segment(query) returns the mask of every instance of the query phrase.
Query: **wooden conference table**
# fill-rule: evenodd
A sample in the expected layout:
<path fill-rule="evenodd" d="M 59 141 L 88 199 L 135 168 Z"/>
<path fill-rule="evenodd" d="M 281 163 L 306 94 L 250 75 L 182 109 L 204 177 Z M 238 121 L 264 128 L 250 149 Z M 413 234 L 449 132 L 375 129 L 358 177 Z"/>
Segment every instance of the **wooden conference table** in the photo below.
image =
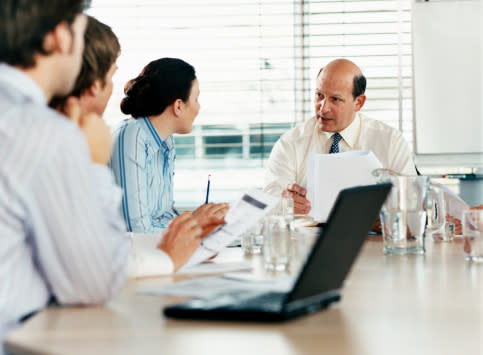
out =
<path fill-rule="evenodd" d="M 472 264 L 464 260 L 461 242 L 436 243 L 427 237 L 427 253 L 423 256 L 383 256 L 381 237 L 369 237 L 346 282 L 340 302 L 329 309 L 282 324 L 188 321 L 166 319 L 161 314 L 162 306 L 176 301 L 171 297 L 155 296 L 136 293 L 137 289 L 172 283 L 186 278 L 186 276 L 170 276 L 129 281 L 123 291 L 104 307 L 74 308 L 53 307 L 37 314 L 8 336 L 6 343 L 7 351 L 13 354 L 248 354 L 371 354 L 483 354 L 483 264 Z M 219 259 L 241 258 L 241 252 L 232 250 L 227 254 L 220 254 Z"/>

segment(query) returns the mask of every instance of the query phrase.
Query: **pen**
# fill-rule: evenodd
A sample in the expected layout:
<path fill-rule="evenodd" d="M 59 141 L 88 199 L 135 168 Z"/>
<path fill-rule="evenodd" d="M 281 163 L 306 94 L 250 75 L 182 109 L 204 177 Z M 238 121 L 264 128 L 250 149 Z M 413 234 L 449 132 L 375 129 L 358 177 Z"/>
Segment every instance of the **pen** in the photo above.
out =
<path fill-rule="evenodd" d="M 179 216 L 179 213 L 175 207 L 173 205 L 172 209 L 176 216 Z"/>
<path fill-rule="evenodd" d="M 209 200 L 210 183 L 210 179 L 211 175 L 209 173 L 208 178 L 207 186 L 206 195 L 205 204 L 207 204 Z"/>

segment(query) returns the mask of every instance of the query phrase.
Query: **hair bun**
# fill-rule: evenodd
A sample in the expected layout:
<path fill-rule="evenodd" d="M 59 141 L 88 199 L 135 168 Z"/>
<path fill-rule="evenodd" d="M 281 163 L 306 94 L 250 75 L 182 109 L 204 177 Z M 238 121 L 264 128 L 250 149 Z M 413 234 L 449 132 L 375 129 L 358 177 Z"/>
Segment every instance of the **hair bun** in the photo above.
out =
<path fill-rule="evenodd" d="M 131 115 L 135 118 L 144 116 L 145 114 L 139 110 L 139 103 L 142 103 L 143 97 L 149 96 L 151 87 L 150 79 L 145 75 L 141 75 L 134 79 L 130 80 L 127 84 L 125 88 L 125 96 L 121 103 L 121 111 L 125 114 Z"/>
<path fill-rule="evenodd" d="M 187 63 L 179 59 L 173 58 L 162 58 L 151 62 L 144 68 L 139 76 L 127 82 L 124 89 L 125 96 L 121 103 L 121 111 L 126 114 L 130 115 L 134 118 L 156 115 L 163 113 L 165 109 L 177 99 L 182 99 L 185 103 L 189 98 L 193 82 L 196 78 L 194 68 Z"/>
<path fill-rule="evenodd" d="M 132 115 L 133 109 L 133 102 L 132 98 L 128 95 L 126 95 L 122 100 L 120 106 L 121 111 L 125 114 L 128 115 Z"/>

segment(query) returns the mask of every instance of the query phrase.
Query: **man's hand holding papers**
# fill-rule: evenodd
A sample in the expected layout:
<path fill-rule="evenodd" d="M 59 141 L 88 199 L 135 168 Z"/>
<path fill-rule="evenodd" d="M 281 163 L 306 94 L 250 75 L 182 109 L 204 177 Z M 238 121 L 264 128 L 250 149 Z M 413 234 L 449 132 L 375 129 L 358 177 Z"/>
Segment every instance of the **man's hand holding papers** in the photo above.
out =
<path fill-rule="evenodd" d="M 175 271 L 185 264 L 200 245 L 202 233 L 202 229 L 198 223 L 197 219 L 193 218 L 191 212 L 185 212 L 176 218 L 171 222 L 163 233 L 162 237 L 157 247 L 168 255 L 171 259 L 173 263 Z M 180 243 L 180 238 L 184 239 L 184 243 Z"/>
<path fill-rule="evenodd" d="M 209 234 L 219 226 L 225 223 L 224 217 L 228 210 L 230 204 L 224 203 L 217 204 L 211 203 L 203 205 L 192 213 L 186 212 L 174 219 L 163 233 L 162 237 L 157 246 L 161 250 L 168 254 L 173 262 L 175 272 L 190 259 L 193 253 L 197 250 L 201 243 L 201 239 Z M 180 242 L 181 237 L 184 242 Z"/>

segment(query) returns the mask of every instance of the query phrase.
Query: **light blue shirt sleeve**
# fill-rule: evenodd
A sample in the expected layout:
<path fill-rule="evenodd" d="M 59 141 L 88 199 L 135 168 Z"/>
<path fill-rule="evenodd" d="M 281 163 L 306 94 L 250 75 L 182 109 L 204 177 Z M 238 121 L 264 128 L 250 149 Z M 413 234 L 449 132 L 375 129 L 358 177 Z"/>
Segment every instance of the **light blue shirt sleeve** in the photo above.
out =
<path fill-rule="evenodd" d="M 127 121 L 116 133 L 113 154 L 110 164 L 115 176 L 116 180 L 123 190 L 122 213 L 129 231 L 139 233 L 157 233 L 162 231 L 175 216 L 172 210 L 173 202 L 172 181 L 174 157 L 163 141 L 157 136 L 159 143 L 154 139 L 153 134 L 146 125 L 143 119 Z"/>

